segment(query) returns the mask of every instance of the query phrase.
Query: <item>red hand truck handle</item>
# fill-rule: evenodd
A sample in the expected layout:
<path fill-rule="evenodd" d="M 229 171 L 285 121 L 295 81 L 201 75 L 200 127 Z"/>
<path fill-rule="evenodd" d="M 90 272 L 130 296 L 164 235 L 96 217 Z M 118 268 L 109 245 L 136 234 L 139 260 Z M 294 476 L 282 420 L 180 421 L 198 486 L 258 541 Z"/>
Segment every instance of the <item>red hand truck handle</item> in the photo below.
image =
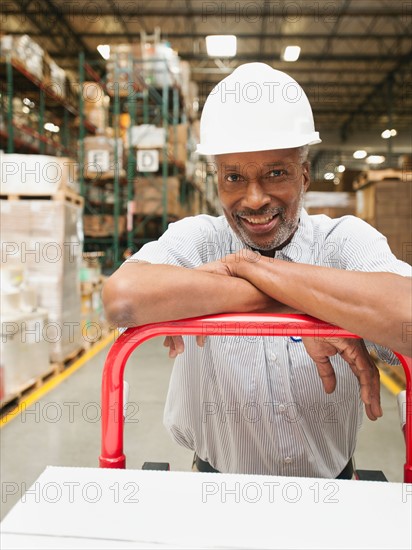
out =
<path fill-rule="evenodd" d="M 125 468 L 125 456 L 123 452 L 123 375 L 127 360 L 136 347 L 151 338 L 162 335 L 190 335 L 221 336 L 225 335 L 252 336 L 287 336 L 360 338 L 343 329 L 306 315 L 272 314 L 244 314 L 221 314 L 145 325 L 127 329 L 113 344 L 108 354 L 104 367 L 102 385 L 102 447 L 99 465 L 103 468 Z M 404 482 L 412 483 L 412 391 L 411 385 L 412 371 L 412 359 L 394 352 L 401 362 L 406 374 L 406 402 L 407 400 L 405 433 L 406 447 L 406 462 L 404 468 Z"/>

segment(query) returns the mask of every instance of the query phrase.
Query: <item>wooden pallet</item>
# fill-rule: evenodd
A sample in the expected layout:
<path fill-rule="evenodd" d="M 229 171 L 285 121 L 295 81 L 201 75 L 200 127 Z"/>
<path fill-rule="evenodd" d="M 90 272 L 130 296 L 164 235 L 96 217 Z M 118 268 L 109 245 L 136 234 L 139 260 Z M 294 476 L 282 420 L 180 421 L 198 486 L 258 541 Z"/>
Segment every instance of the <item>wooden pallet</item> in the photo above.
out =
<path fill-rule="evenodd" d="M 52 378 L 58 375 L 62 371 L 60 363 L 51 363 L 48 370 L 41 375 L 35 378 L 29 380 L 23 384 L 14 392 L 6 396 L 0 400 L 0 415 L 3 416 L 20 404 L 21 402 L 36 390 Z"/>
<path fill-rule="evenodd" d="M 78 206 L 84 206 L 84 198 L 72 191 L 68 189 L 65 190 L 60 190 L 53 194 L 38 194 L 34 195 L 24 194 L 1 194 L 0 199 L 5 200 L 49 200 L 69 202 Z"/>
<path fill-rule="evenodd" d="M 71 352 L 61 360 L 60 361 L 56 361 L 56 364 L 59 365 L 60 371 L 61 372 L 67 368 L 74 362 L 78 359 L 85 353 L 85 349 L 83 345 L 82 347 L 75 350 Z"/>

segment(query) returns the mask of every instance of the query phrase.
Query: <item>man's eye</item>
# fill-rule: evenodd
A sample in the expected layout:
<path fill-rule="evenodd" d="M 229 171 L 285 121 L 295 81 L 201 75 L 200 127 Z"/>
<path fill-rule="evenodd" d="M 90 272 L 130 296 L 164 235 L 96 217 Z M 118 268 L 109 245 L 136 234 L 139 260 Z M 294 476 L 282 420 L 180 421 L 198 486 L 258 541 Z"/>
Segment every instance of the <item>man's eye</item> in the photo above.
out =
<path fill-rule="evenodd" d="M 229 182 L 238 182 L 242 181 L 243 178 L 239 175 L 237 174 L 229 174 L 224 178 Z"/>
<path fill-rule="evenodd" d="M 277 178 L 286 176 L 287 174 L 286 170 L 280 169 L 275 169 L 277 170 L 272 170 L 268 173 L 266 177 L 273 178 Z"/>

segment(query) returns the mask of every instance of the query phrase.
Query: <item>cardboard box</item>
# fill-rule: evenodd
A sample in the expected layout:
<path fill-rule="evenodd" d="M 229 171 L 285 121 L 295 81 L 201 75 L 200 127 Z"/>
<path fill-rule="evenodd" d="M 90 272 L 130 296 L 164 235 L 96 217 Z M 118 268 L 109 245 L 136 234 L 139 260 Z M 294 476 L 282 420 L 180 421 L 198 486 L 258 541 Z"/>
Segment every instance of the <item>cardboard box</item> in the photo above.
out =
<path fill-rule="evenodd" d="M 84 234 L 88 236 L 94 237 L 113 236 L 114 232 L 114 215 L 83 215 L 84 230 Z M 120 235 L 124 233 L 126 229 L 126 215 L 122 215 L 118 217 L 118 234 Z"/>
<path fill-rule="evenodd" d="M 13 154 L 2 153 L 0 156 L 0 194 L 9 195 L 52 195 L 59 191 L 69 190 L 78 193 L 79 189 L 78 180 L 78 165 L 76 161 L 67 157 L 58 157 L 45 155 Z"/>
<path fill-rule="evenodd" d="M 70 202 L 54 200 L 0 200 L 0 232 L 4 242 L 9 243 L 9 247 L 2 247 L 1 261 L 7 264 L 24 264 L 25 281 L 38 292 L 39 306 L 49 312 L 49 323 L 54 323 L 54 332 L 50 326 L 50 357 L 52 361 L 62 361 L 67 355 L 82 348 L 80 320 L 80 272 L 83 243 L 82 208 Z"/>
<path fill-rule="evenodd" d="M 356 199 L 357 215 L 372 225 L 388 239 L 388 243 L 393 253 L 400 259 L 412 265 L 412 182 L 399 179 L 387 179 L 367 184 L 356 192 Z"/>
<path fill-rule="evenodd" d="M 158 148 L 160 149 L 164 146 L 166 138 L 166 134 L 165 129 L 161 127 L 157 127 L 151 124 L 142 124 L 137 126 L 132 126 L 131 131 L 131 146 L 139 148 L 154 149 Z"/>
<path fill-rule="evenodd" d="M 0 387 L 0 400 L 16 394 L 24 389 L 50 370 L 49 355 L 50 343 L 48 339 L 48 319 L 47 310 L 39 309 L 31 313 L 24 313 L 4 314 L 0 319 L 1 334 L 0 343 L 0 350 L 2 373 L 2 383 Z"/>
<path fill-rule="evenodd" d="M 123 162 L 123 143 L 121 138 L 116 139 L 111 137 L 103 136 L 87 136 L 84 141 L 84 174 L 85 178 L 97 180 L 114 178 L 116 169 L 121 177 L 124 175 Z M 117 147 L 117 165 L 115 161 L 115 150 Z"/>
<path fill-rule="evenodd" d="M 47 467 L 26 493 L 18 486 L 18 494 L 13 497 L 21 499 L 1 523 L 1 548 L 61 549 L 66 548 L 134 549 L 141 548 L 222 548 L 303 549 L 356 548 L 360 550 L 375 548 L 386 550 L 410 548 L 412 521 L 410 487 L 399 483 L 391 483 L 253 475 L 246 475 L 87 468 Z M 355 530 L 345 527 L 361 516 Z M 322 517 L 322 529 L 314 527 Z M 396 529 L 388 529 L 388 525 L 401 526 Z M 10 484 L 9 490 L 18 485 Z"/>
<path fill-rule="evenodd" d="M 135 210 L 136 214 L 152 215 L 159 216 L 163 215 L 163 189 L 164 183 L 162 177 L 144 178 L 136 178 L 134 183 L 135 195 Z M 174 177 L 167 177 L 167 214 L 179 217 L 180 211 L 180 205 L 179 201 L 180 191 L 180 182 L 178 178 Z"/>
<path fill-rule="evenodd" d="M 3 56 L 10 54 L 12 58 L 25 67 L 25 69 L 40 81 L 43 79 L 43 62 L 44 50 L 31 38 L 26 34 L 19 36 L 6 35 L 1 37 L 1 51 Z"/>

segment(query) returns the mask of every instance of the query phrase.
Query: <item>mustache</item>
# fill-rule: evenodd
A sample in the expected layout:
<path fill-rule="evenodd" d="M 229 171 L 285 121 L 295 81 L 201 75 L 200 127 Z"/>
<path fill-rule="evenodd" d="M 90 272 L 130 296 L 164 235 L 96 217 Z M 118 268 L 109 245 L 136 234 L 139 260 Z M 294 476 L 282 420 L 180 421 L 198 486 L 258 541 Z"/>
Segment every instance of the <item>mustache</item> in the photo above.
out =
<path fill-rule="evenodd" d="M 286 211 L 284 207 L 276 207 L 274 208 L 265 208 L 257 211 L 245 210 L 236 212 L 236 216 L 239 217 L 244 217 L 265 216 L 273 216 L 278 214 L 282 214 Z"/>

